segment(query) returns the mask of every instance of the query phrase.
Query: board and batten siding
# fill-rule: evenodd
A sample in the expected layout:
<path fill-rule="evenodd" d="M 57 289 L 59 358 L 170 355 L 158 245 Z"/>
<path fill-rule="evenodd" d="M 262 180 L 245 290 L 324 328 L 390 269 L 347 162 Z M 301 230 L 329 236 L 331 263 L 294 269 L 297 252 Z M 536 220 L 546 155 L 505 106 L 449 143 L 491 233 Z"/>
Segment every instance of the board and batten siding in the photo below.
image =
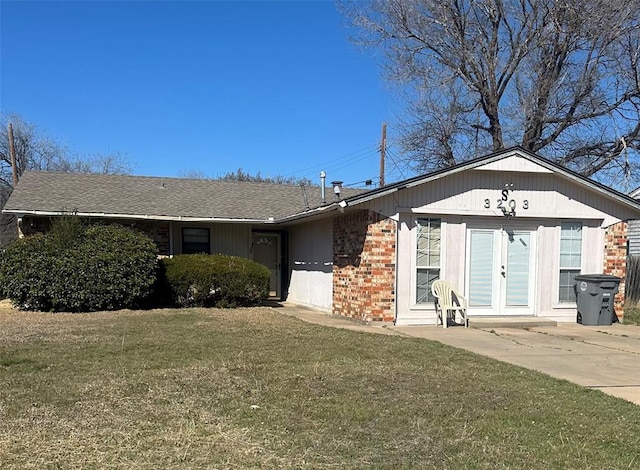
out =
<path fill-rule="evenodd" d="M 407 325 L 434 324 L 436 319 L 432 304 L 416 305 L 415 273 L 416 269 L 416 225 L 417 215 L 409 212 L 403 212 L 398 215 L 397 269 L 396 324 Z M 441 232 L 442 236 L 441 245 L 442 256 L 440 266 L 442 277 L 457 286 L 464 286 L 465 276 L 465 249 L 466 225 L 460 216 L 441 216 Z"/>
<path fill-rule="evenodd" d="M 536 233 L 534 310 L 536 315 L 563 321 L 575 321 L 575 304 L 563 304 L 558 301 L 560 229 L 562 221 L 573 220 L 583 223 L 583 253 L 581 270 L 585 273 L 602 273 L 604 258 L 604 238 L 605 228 L 622 220 L 638 218 L 637 211 L 604 194 L 528 161 L 519 166 L 517 157 L 507 162 L 495 162 L 491 165 L 449 175 L 415 187 L 400 189 L 387 195 L 364 203 L 358 207 L 373 210 L 398 221 L 396 324 L 435 324 L 435 313 L 432 305 L 415 305 L 415 281 L 416 219 L 422 217 L 439 217 L 442 221 L 442 246 L 441 277 L 452 282 L 465 294 L 468 227 L 503 227 L 531 229 Z M 497 206 L 506 184 L 510 185 L 508 197 L 516 202 L 515 217 L 507 218 Z"/>
<path fill-rule="evenodd" d="M 560 227 L 561 219 L 512 220 L 507 224 L 508 228 L 533 230 L 536 234 L 536 250 L 535 289 L 533 293 L 533 305 L 537 316 L 568 322 L 575 322 L 575 304 L 563 304 L 558 302 Z M 417 213 L 401 213 L 398 236 L 398 266 L 397 275 L 398 287 L 396 323 L 404 325 L 419 324 L 434 324 L 436 320 L 435 312 L 431 304 L 417 305 L 415 301 L 415 234 Z M 442 215 L 442 248 L 441 277 L 452 283 L 466 296 L 467 242 L 467 229 L 485 227 L 494 229 L 506 221 L 501 219 L 489 218 L 468 218 Z M 596 273 L 602 271 L 604 255 L 604 231 L 597 220 L 585 220 L 583 227 L 583 253 L 590 253 L 582 256 L 581 271 L 587 273 Z"/>
<path fill-rule="evenodd" d="M 244 224 L 213 224 L 191 223 L 172 223 L 173 249 L 173 254 L 182 254 L 182 228 L 209 228 L 210 232 L 210 252 L 213 254 L 222 254 L 236 256 L 246 258 L 250 258 L 251 237 L 251 226 Z"/>
<path fill-rule="evenodd" d="M 333 278 L 333 224 L 331 219 L 320 220 L 292 226 L 289 231 L 289 286 L 287 300 L 294 303 L 305 305 L 324 311 L 331 311 L 332 306 Z"/>
<path fill-rule="evenodd" d="M 637 217 L 637 213 L 614 200 L 572 181 L 550 173 L 534 173 L 490 172 L 476 169 L 463 172 L 436 180 L 420 186 L 399 190 L 389 195 L 367 202 L 367 208 L 391 217 L 402 211 L 420 213 L 504 217 L 497 205 L 506 184 L 514 184 L 508 198 L 516 201 L 516 218 L 601 219 L 601 226 L 606 227 L 619 221 Z M 485 207 L 487 199 L 490 207 Z M 527 200 L 527 209 L 524 205 Z"/>

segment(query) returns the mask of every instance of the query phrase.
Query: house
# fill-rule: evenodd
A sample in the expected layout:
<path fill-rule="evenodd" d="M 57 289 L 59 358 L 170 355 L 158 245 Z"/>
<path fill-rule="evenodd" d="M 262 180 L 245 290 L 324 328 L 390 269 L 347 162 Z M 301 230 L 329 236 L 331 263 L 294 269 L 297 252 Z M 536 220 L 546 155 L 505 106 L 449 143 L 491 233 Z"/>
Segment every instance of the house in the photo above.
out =
<path fill-rule="evenodd" d="M 337 196 L 323 188 L 252 183 L 104 175 L 25 172 L 3 211 L 18 216 L 21 233 L 42 229 L 49 218 L 73 211 L 84 217 L 122 222 L 146 231 L 155 241 L 162 255 L 199 252 L 232 254 L 253 259 L 270 267 L 272 295 L 354 319 L 394 322 L 398 324 L 436 324 L 430 285 L 438 277 L 450 281 L 469 299 L 469 316 L 536 316 L 575 323 L 576 309 L 573 277 L 581 273 L 608 273 L 623 278 L 614 308 L 622 316 L 628 220 L 640 219 L 640 202 L 518 147 L 484 156 L 446 169 L 368 191 L 344 190 Z"/>

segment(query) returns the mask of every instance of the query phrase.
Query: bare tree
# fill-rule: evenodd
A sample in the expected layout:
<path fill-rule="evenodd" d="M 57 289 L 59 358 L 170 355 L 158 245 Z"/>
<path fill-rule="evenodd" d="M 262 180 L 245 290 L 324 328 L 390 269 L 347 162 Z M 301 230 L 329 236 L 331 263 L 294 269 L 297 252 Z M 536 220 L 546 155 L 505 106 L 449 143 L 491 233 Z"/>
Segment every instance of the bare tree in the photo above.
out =
<path fill-rule="evenodd" d="M 121 174 L 126 174 L 130 173 L 131 169 L 127 159 L 119 152 L 108 154 L 104 154 L 98 153 L 80 156 L 77 155 L 68 157 L 59 162 L 56 167 L 49 169 L 54 171 L 58 171 L 78 173 Z"/>
<path fill-rule="evenodd" d="M 19 177 L 26 170 L 60 171 L 67 172 L 117 174 L 125 174 L 130 172 L 129 163 L 121 153 L 105 154 L 78 155 L 71 152 L 66 148 L 40 131 L 35 125 L 24 120 L 18 115 L 1 115 L 0 134 L 0 186 L 11 188 L 12 183 L 11 163 L 9 152 L 8 123 L 12 123 L 18 173 Z"/>
<path fill-rule="evenodd" d="M 40 131 L 35 125 L 24 120 L 18 115 L 2 114 L 0 118 L 0 209 L 4 206 L 13 188 L 11 159 L 9 149 L 8 123 L 12 123 L 17 171 L 19 176 L 26 170 L 39 170 L 72 172 L 122 174 L 129 172 L 129 165 L 127 161 L 122 155 L 117 153 L 108 155 L 98 154 L 83 156 L 73 154 L 63 146 Z M 14 238 L 16 233 L 15 222 L 12 217 L 0 216 L 0 247 L 4 244 L 6 240 Z"/>
<path fill-rule="evenodd" d="M 216 179 L 207 175 L 204 171 L 196 169 L 189 170 L 183 170 L 179 172 L 179 177 L 189 179 L 211 180 Z"/>
<path fill-rule="evenodd" d="M 640 138 L 640 0 L 374 0 L 340 4 L 341 8 L 358 29 L 356 40 L 359 44 L 382 48 L 387 77 L 406 93 L 408 116 L 401 124 L 400 145 L 418 170 L 428 170 L 457 163 L 485 151 L 497 150 L 517 144 L 551 158 L 587 176 L 626 174 L 638 156 Z"/>
<path fill-rule="evenodd" d="M 274 176 L 262 176 L 260 172 L 254 175 L 245 172 L 242 168 L 240 168 L 234 172 L 230 172 L 223 175 L 216 179 L 227 181 L 254 182 L 260 182 L 276 184 L 314 186 L 313 182 L 307 178 L 303 178 L 292 176 L 284 176 L 280 175 Z"/>
<path fill-rule="evenodd" d="M 10 191 L 12 187 L 12 169 L 9 151 L 8 122 L 12 124 L 18 176 L 22 174 L 26 169 L 46 170 L 58 167 L 59 163 L 64 160 L 66 151 L 63 147 L 37 130 L 34 125 L 23 120 L 19 115 L 3 115 L 0 127 L 0 187 L 6 191 Z"/>

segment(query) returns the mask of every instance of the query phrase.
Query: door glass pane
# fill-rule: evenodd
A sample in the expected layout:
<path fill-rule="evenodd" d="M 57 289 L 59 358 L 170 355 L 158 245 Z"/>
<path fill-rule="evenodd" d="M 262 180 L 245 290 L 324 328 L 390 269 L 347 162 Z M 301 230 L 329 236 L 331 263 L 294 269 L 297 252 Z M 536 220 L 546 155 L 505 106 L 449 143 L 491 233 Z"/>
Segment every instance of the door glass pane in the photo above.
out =
<path fill-rule="evenodd" d="M 530 233 L 507 232 L 507 254 L 506 279 L 506 306 L 528 306 L 529 302 L 528 296 L 529 290 L 529 272 L 530 250 Z"/>
<path fill-rule="evenodd" d="M 469 300 L 470 306 L 492 306 L 493 281 L 493 249 L 494 237 L 493 232 L 488 232 L 472 231 L 471 236 L 469 286 Z"/>

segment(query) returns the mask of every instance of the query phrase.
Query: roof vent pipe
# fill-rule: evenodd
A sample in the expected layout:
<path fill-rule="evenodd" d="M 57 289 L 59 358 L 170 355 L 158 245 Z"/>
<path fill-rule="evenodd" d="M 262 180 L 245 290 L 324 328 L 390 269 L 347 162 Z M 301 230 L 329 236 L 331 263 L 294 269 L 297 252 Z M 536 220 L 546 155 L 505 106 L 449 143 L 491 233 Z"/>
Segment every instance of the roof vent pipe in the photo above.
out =
<path fill-rule="evenodd" d="M 337 198 L 340 198 L 341 189 L 342 187 L 343 181 L 334 181 L 330 183 L 333 185 L 333 189 L 335 194 Z"/>
<path fill-rule="evenodd" d="M 306 211 L 310 209 L 307 192 L 306 191 L 305 185 L 306 184 L 302 183 L 300 185 L 303 195 L 305 207 Z"/>
<path fill-rule="evenodd" d="M 325 183 L 326 181 L 326 175 L 325 171 L 321 171 L 320 173 L 321 185 L 321 200 L 322 204 L 325 204 L 326 202 Z"/>

